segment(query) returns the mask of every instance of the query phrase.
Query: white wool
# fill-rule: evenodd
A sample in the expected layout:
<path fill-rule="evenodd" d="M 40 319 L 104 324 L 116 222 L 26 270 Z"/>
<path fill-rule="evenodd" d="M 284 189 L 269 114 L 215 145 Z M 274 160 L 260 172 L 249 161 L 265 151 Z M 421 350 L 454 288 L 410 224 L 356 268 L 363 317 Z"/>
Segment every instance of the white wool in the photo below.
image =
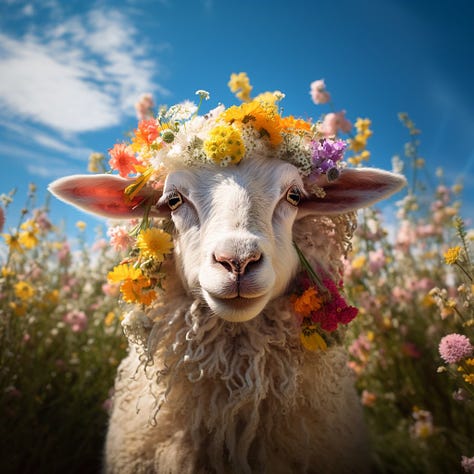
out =
<path fill-rule="evenodd" d="M 286 295 L 271 301 L 259 316 L 244 323 L 231 323 L 214 316 L 200 300 L 184 295 L 179 278 L 168 269 L 166 293 L 174 298 L 171 303 L 156 308 L 153 325 L 145 337 L 140 335 L 129 356 L 120 367 L 107 443 L 107 472 L 214 473 L 290 473 L 295 472 L 322 473 L 365 472 L 367 464 L 365 432 L 358 400 L 343 349 L 337 345 L 325 352 L 313 353 L 302 350 L 297 325 Z M 311 261 L 335 275 L 340 270 L 337 256 L 344 252 L 353 227 L 353 215 L 342 218 L 306 218 L 295 223 L 294 236 Z"/>

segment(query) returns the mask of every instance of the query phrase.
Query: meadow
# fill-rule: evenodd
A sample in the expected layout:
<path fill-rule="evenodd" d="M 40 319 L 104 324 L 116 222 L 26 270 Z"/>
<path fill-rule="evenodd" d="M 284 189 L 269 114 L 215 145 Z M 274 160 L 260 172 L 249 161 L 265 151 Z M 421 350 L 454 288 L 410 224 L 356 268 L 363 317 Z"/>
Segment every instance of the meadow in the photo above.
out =
<path fill-rule="evenodd" d="M 371 437 L 374 473 L 439 473 L 474 472 L 473 415 L 474 376 L 474 313 L 472 252 L 471 247 L 474 236 L 459 213 L 462 184 L 445 182 L 442 169 L 435 172 L 436 185 L 431 185 L 429 160 L 420 158 L 421 133 L 406 114 L 400 114 L 401 125 L 408 130 L 404 156 L 394 157 L 394 169 L 406 175 L 410 185 L 399 194 L 393 216 L 388 222 L 378 209 L 361 211 L 352 250 L 345 263 L 345 291 L 352 304 L 359 308 L 359 316 L 348 326 L 346 342 Z M 98 232 L 92 246 L 87 242 L 84 223 L 77 222 L 77 235 L 66 235 L 60 222 L 51 222 L 47 203 L 37 203 L 35 186 L 31 185 L 27 197 L 16 196 L 13 191 L 0 196 L 0 225 L 13 199 L 25 199 L 25 204 L 14 228 L 3 229 L 0 259 L 0 473 L 70 473 L 99 472 L 108 410 L 117 365 L 126 352 L 127 343 L 122 331 L 118 286 L 107 281 L 107 274 L 122 258 L 112 246 L 109 237 Z M 369 158 L 367 143 L 371 133 L 369 119 L 358 119 L 348 141 L 348 163 L 353 166 L 365 165 Z"/>

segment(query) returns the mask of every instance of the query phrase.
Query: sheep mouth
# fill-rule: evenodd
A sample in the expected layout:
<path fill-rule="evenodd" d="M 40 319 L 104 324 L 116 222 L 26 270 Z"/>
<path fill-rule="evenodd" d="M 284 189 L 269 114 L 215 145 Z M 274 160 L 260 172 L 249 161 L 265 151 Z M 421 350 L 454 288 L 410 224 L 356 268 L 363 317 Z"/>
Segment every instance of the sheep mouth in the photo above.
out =
<path fill-rule="evenodd" d="M 205 299 L 211 310 L 216 316 L 231 322 L 243 322 L 252 319 L 262 311 L 266 304 L 268 299 L 268 295 L 260 295 L 252 297 L 235 296 L 231 297 L 218 297 L 205 292 Z"/>

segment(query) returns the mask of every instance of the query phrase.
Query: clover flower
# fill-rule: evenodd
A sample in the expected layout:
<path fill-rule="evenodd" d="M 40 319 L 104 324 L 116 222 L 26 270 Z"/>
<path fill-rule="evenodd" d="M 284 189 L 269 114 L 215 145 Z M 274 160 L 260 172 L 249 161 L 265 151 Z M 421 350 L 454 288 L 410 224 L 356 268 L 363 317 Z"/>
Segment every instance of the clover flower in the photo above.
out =
<path fill-rule="evenodd" d="M 443 337 L 440 342 L 439 347 L 439 351 L 440 355 L 445 362 L 449 364 L 454 364 L 471 355 L 474 348 L 469 340 L 466 336 L 455 333 Z"/>

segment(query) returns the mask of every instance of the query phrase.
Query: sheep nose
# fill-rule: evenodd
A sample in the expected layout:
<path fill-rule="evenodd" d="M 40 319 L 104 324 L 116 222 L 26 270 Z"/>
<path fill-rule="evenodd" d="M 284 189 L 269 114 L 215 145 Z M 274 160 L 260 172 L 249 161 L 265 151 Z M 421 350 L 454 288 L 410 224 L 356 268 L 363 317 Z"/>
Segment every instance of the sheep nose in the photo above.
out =
<path fill-rule="evenodd" d="M 229 272 L 240 276 L 244 275 L 250 264 L 256 264 L 262 260 L 262 256 L 261 252 L 255 252 L 248 256 L 242 257 L 231 256 L 224 253 L 215 253 L 214 256 L 215 261 L 221 265 Z"/>

